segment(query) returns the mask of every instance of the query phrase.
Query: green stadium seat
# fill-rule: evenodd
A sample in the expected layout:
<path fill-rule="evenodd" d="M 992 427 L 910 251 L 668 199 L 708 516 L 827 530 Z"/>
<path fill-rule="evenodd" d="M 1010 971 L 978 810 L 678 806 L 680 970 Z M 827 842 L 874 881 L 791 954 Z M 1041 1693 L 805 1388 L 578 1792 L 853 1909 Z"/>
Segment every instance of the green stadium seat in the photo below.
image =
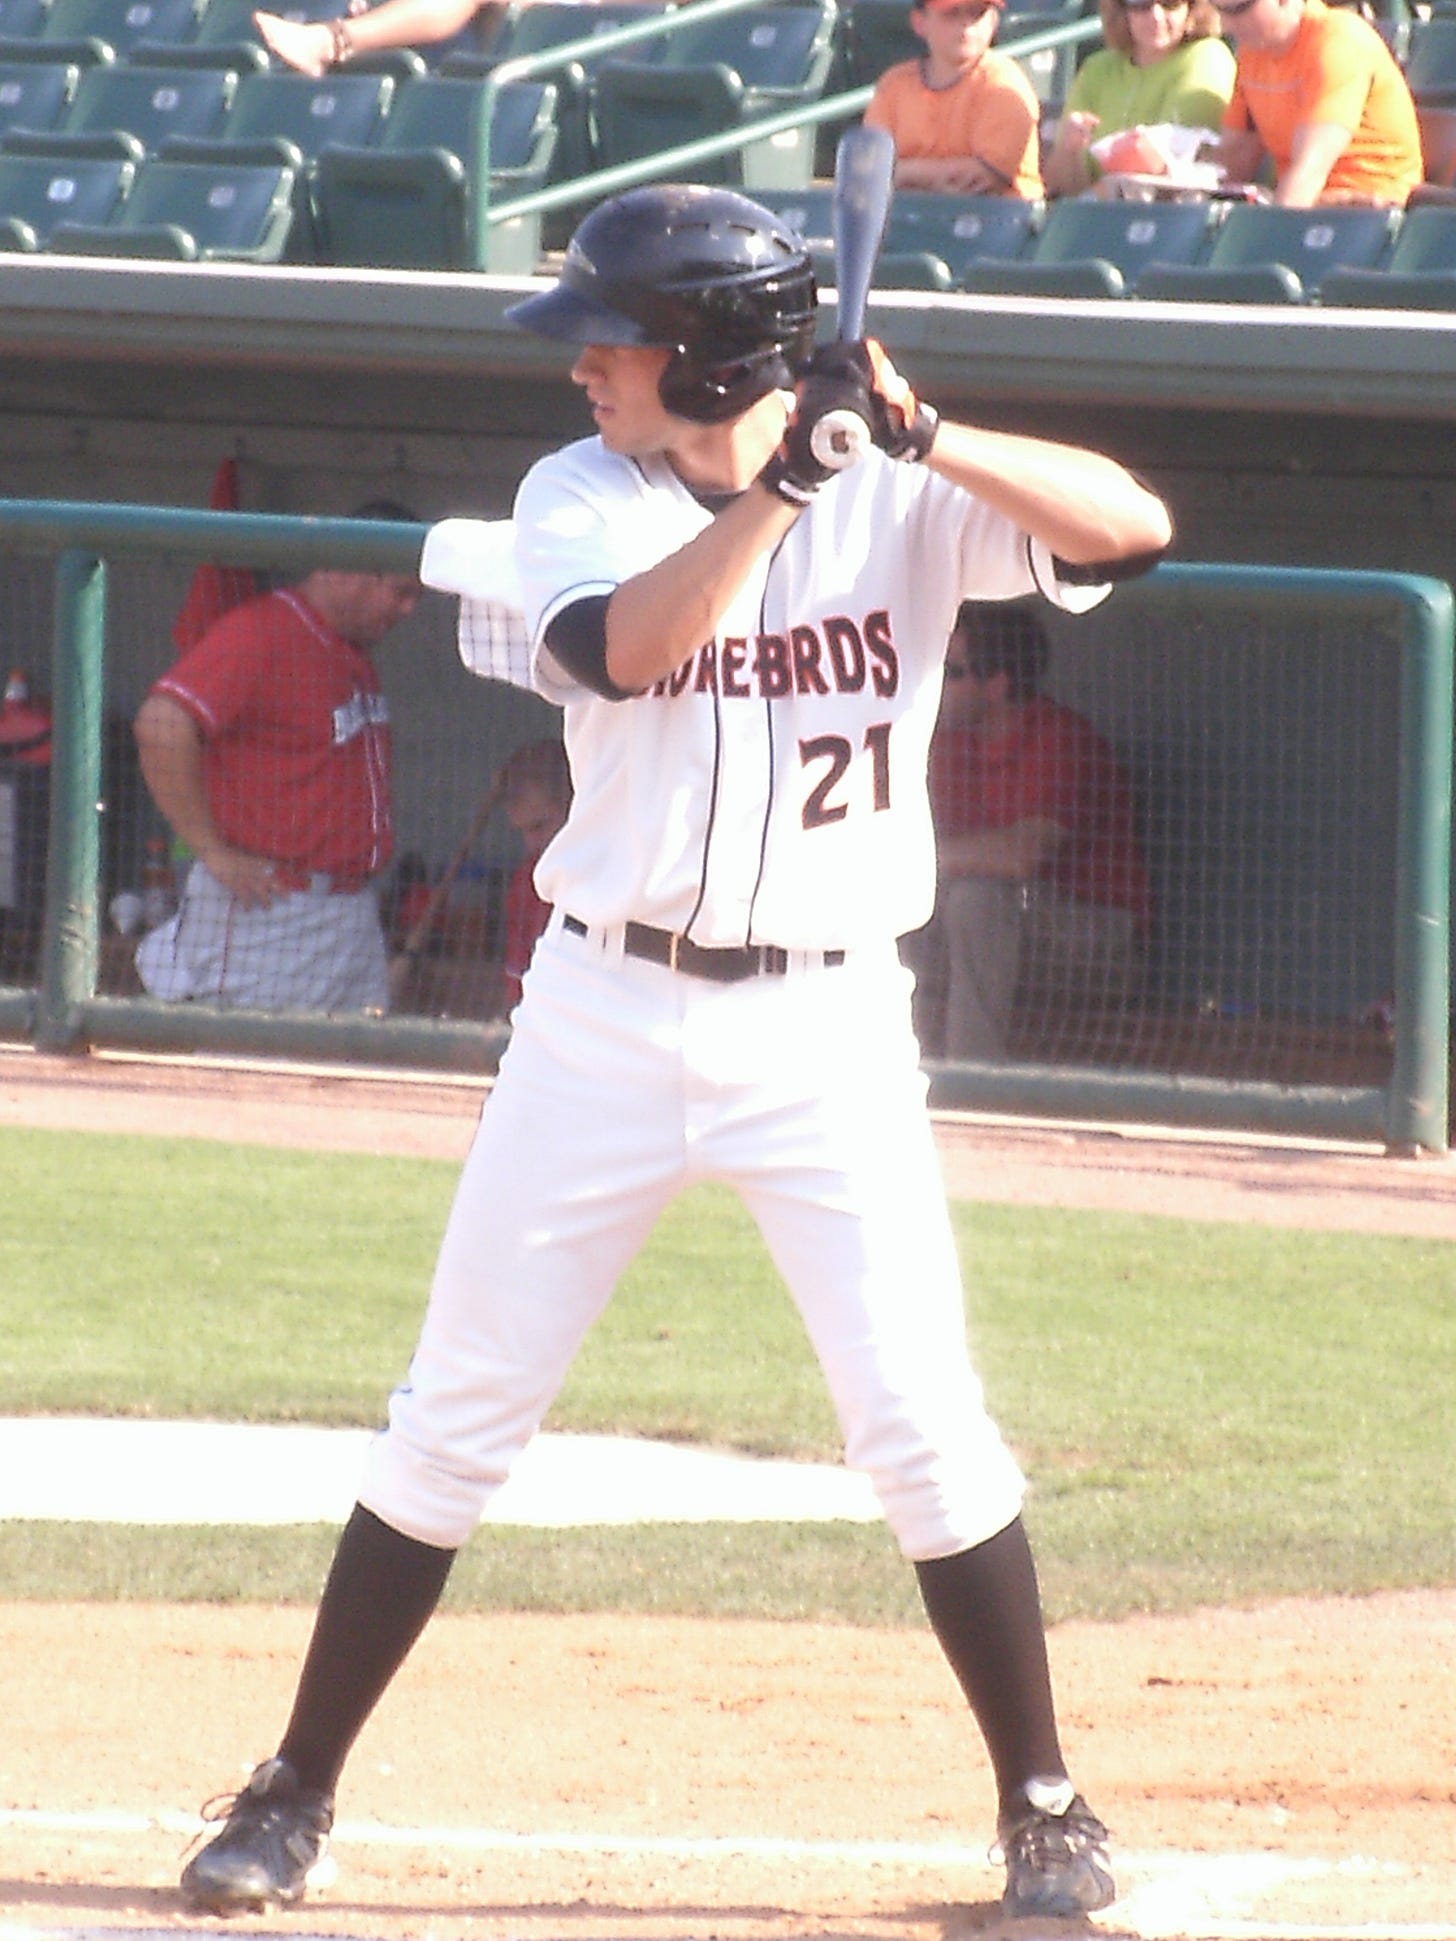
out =
<path fill-rule="evenodd" d="M 48 0 L 0 0 L 0 41 L 25 40 L 39 37 L 43 31 L 48 13 Z"/>
<path fill-rule="evenodd" d="M 874 276 L 875 288 L 954 290 L 969 266 L 986 258 L 1016 258 L 1036 233 L 1044 212 L 1044 205 L 1015 198 L 947 195 L 929 191 L 901 191 L 895 195 Z M 817 183 L 802 188 L 755 190 L 755 196 L 793 228 L 809 248 L 818 281 L 827 288 L 835 285 L 831 230 L 832 187 Z"/>
<path fill-rule="evenodd" d="M 284 70 L 243 74 L 219 133 L 225 139 L 253 142 L 263 138 L 287 142 L 306 163 L 313 163 L 326 145 L 369 147 L 377 143 L 393 98 L 396 83 L 388 73 L 359 72 L 352 67 L 316 78 Z"/>
<path fill-rule="evenodd" d="M 1083 0 L 1008 0 L 995 44 L 1000 51 L 1018 59 L 1038 98 L 1044 105 L 1059 104 L 1064 100 L 1084 46 L 1073 40 L 1018 58 L 1016 54 L 1016 39 L 1077 21 L 1084 13 Z"/>
<path fill-rule="evenodd" d="M 40 37 L 44 42 L 67 44 L 88 41 L 110 49 L 114 60 L 128 60 L 139 42 L 160 40 L 184 44 L 194 37 L 198 22 L 195 0 L 52 0 Z"/>
<path fill-rule="evenodd" d="M 0 250 L 27 253 L 46 248 L 57 224 L 64 221 L 105 222 L 130 189 L 137 165 L 136 154 L 115 149 L 103 153 L 101 144 L 76 144 L 69 153 L 51 137 L 16 131 L 0 141 Z"/>
<path fill-rule="evenodd" d="M 610 167 L 647 159 L 708 135 L 748 132 L 762 113 L 734 70 L 721 64 L 674 68 L 665 65 L 609 62 L 599 67 L 591 83 L 591 117 L 595 151 L 600 167 Z M 808 184 L 814 173 L 814 130 L 807 126 L 755 141 L 746 138 L 743 147 L 679 168 L 674 172 L 696 181 L 754 189 Z"/>
<path fill-rule="evenodd" d="M 114 210 L 109 221 L 102 225 L 58 224 L 51 236 L 51 250 L 73 253 L 171 258 L 176 260 L 275 263 L 284 258 L 295 217 L 295 171 L 288 164 L 218 160 L 210 162 L 151 157 L 140 164 L 130 193 Z"/>
<path fill-rule="evenodd" d="M 749 93 L 789 107 L 801 99 L 818 99 L 828 77 L 834 56 L 835 7 L 801 0 L 801 4 L 766 4 L 741 12 L 695 22 L 690 7 L 683 11 L 683 24 L 662 41 L 659 59 L 667 67 L 689 67 L 718 63 L 733 69 Z"/>
<path fill-rule="evenodd" d="M 1386 267 L 1379 269 L 1352 268 L 1332 271 L 1320 286 L 1320 302 L 1327 306 L 1456 310 L 1456 207 L 1415 207 L 1407 210 Z"/>
<path fill-rule="evenodd" d="M 816 277 L 819 273 L 818 258 L 822 257 L 830 268 L 832 186 L 826 181 L 787 187 L 766 187 L 755 191 L 755 198 L 790 227 L 816 258 Z M 832 285 L 832 275 L 827 281 Z"/>
<path fill-rule="evenodd" d="M 0 134 L 12 128 L 43 130 L 55 128 L 70 105 L 79 77 L 79 70 L 75 64 L 60 62 L 0 62 Z"/>
<path fill-rule="evenodd" d="M 1315 298 L 1326 275 L 1337 268 L 1381 266 L 1400 222 L 1399 212 L 1385 209 L 1348 207 L 1285 209 L 1268 205 L 1236 204 L 1219 228 L 1205 262 L 1186 267 L 1151 263 L 1139 277 L 1138 295 L 1158 300 L 1299 303 Z"/>
<path fill-rule="evenodd" d="M 963 287 L 963 278 L 975 266 L 988 261 L 1014 261 L 1024 254 L 1038 233 L 1045 216 L 1044 203 L 1011 197 L 948 194 L 934 191 L 901 190 L 894 196 L 876 282 L 890 288 L 888 262 L 901 253 L 927 252 L 945 263 L 955 287 Z"/>
<path fill-rule="evenodd" d="M 888 67 L 920 56 L 925 46 L 910 25 L 907 0 L 853 0 L 847 11 L 844 35 L 845 86 L 851 89 L 874 84 Z"/>
<path fill-rule="evenodd" d="M 102 65 L 82 73 L 73 102 L 60 128 L 67 135 L 119 130 L 131 134 L 150 152 L 170 135 L 211 136 L 219 132 L 233 97 L 238 77 L 230 70 L 159 68 L 125 65 Z"/>
<path fill-rule="evenodd" d="M 544 52 L 658 16 L 664 16 L 671 10 L 665 0 L 537 0 L 506 15 L 486 51 L 491 64 Z M 634 52 L 634 59 L 650 59 L 666 37 L 647 37 Z"/>
<path fill-rule="evenodd" d="M 258 34 L 252 17 L 259 0 L 205 0 L 191 44 L 197 48 L 215 50 L 225 62 L 229 59 L 246 67 L 271 64 L 271 56 Z M 317 20 L 335 18 L 345 11 L 344 0 L 280 0 L 269 9 L 291 20 Z"/>
<path fill-rule="evenodd" d="M 962 289 L 983 294 L 1083 297 L 1121 297 L 1136 287 L 1145 269 L 1152 264 L 1193 264 L 1205 250 L 1213 220 L 1213 206 L 1206 202 L 1141 202 L 1071 198 L 1053 204 L 1026 260 L 1006 261 L 983 260 L 970 265 L 961 279 Z"/>
<path fill-rule="evenodd" d="M 603 61 L 591 84 L 591 111 L 597 157 L 604 166 L 641 159 L 710 134 L 728 133 L 760 119 L 820 99 L 834 59 L 835 10 L 822 4 L 770 4 L 698 22 L 684 9 L 684 23 L 647 62 L 624 58 Z M 687 169 L 695 179 L 758 188 L 807 184 L 814 175 L 816 130 L 808 126 L 780 133 Z"/>
<path fill-rule="evenodd" d="M 1456 102 L 1456 17 L 1434 17 L 1413 23 L 1403 73 L 1417 105 Z"/>
<path fill-rule="evenodd" d="M 520 217 L 492 226 L 482 249 L 473 243 L 473 201 L 481 148 L 479 113 L 483 90 L 479 80 L 430 75 L 411 82 L 399 92 L 378 144 L 372 148 L 325 147 L 313 175 L 320 255 L 327 262 L 420 268 L 472 268 L 526 274 L 535 270 L 540 254 L 539 217 Z M 547 82 L 517 82 L 501 89 L 489 149 L 491 199 L 540 187 L 545 183 L 555 143 L 555 88 Z"/>

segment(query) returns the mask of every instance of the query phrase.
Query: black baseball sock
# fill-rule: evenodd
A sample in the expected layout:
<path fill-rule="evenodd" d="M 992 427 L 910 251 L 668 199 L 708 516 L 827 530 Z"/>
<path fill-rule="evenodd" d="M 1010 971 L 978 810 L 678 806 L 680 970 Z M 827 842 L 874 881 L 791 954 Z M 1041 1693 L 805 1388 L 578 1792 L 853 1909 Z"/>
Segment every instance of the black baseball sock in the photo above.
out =
<path fill-rule="evenodd" d="M 1019 1518 L 986 1543 L 945 1558 L 915 1565 L 929 1620 L 986 1739 L 1002 1812 L 1015 1803 L 1020 1788 L 1032 1777 L 1064 1778 L 1065 1769 L 1057 1731 L 1037 1578 L 1024 1526 Z"/>
<path fill-rule="evenodd" d="M 302 1786 L 332 1794 L 354 1740 L 435 1609 L 457 1553 L 403 1536 L 358 1504 L 342 1533 L 320 1603 L 290 1719 L 278 1753 L 294 1767 Z"/>

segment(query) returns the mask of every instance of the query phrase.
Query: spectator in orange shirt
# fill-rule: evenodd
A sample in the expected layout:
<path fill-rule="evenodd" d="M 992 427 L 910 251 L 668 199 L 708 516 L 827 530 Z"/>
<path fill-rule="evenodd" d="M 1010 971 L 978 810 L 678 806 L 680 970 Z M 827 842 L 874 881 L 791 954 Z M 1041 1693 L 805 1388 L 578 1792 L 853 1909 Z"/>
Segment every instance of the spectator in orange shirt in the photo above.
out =
<path fill-rule="evenodd" d="M 1403 74 L 1377 30 L 1351 8 L 1327 6 L 1326 0 L 1214 0 L 1225 29 L 1237 46 L 1237 75 L 1217 152 L 1231 180 L 1254 182 L 1268 164 L 1274 170 L 1273 202 L 1290 207 L 1342 204 L 1403 205 L 1423 177 L 1423 160 L 1415 107 Z"/>
<path fill-rule="evenodd" d="M 1149 910 L 1149 886 L 1137 838 L 1129 784 L 1110 747 L 1083 716 L 1038 692 L 1049 657 L 1049 641 L 1032 608 L 1024 602 L 966 601 L 960 607 L 945 658 L 945 689 L 930 754 L 929 783 L 937 846 L 938 896 L 930 924 L 902 940 L 902 955 L 915 973 L 914 1021 L 924 1055 L 960 1059 L 1003 1058 L 1015 990 L 1022 968 L 1034 966 L 1039 984 L 1053 989 L 1126 995 L 1140 980 Z"/>
<path fill-rule="evenodd" d="M 886 129 L 895 141 L 897 156 L 895 179 L 899 187 L 1038 198 L 1043 194 L 1039 155 L 1039 101 L 1017 62 L 992 48 L 1005 0 L 925 0 L 910 7 L 911 26 L 925 44 L 924 56 L 892 66 L 881 76 L 864 116 L 865 124 Z"/>

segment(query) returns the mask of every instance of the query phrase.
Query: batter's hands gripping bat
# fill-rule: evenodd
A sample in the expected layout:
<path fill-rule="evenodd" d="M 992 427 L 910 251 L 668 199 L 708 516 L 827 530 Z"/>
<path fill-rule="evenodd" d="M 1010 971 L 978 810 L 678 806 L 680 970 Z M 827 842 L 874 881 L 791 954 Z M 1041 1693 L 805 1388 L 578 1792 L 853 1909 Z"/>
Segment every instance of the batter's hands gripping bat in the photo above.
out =
<path fill-rule="evenodd" d="M 844 345 L 862 340 L 869 292 L 874 269 L 888 219 L 892 197 L 895 156 L 894 140 L 886 130 L 859 125 L 845 131 L 837 146 L 831 217 L 837 293 L 836 341 Z M 815 425 L 811 442 L 814 457 L 829 470 L 840 470 L 862 458 L 872 442 L 870 426 L 859 413 L 847 409 L 829 412 Z"/>
<path fill-rule="evenodd" d="M 500 805 L 508 778 L 503 767 L 492 780 L 482 797 L 464 837 L 402 942 L 400 950 L 391 960 L 388 969 L 388 985 L 391 1007 L 400 1000 L 453 886 L 493 813 Z"/>

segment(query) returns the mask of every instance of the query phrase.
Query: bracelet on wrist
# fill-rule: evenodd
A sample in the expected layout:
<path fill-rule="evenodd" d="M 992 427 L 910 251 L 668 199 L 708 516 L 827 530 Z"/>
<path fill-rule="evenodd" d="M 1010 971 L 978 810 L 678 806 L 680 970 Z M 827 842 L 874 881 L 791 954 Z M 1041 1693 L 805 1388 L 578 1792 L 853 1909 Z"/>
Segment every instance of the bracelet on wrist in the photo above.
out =
<path fill-rule="evenodd" d="M 350 30 L 345 20 L 341 18 L 335 18 L 327 23 L 331 41 L 331 66 L 336 67 L 346 64 L 354 55 L 356 51 Z"/>

